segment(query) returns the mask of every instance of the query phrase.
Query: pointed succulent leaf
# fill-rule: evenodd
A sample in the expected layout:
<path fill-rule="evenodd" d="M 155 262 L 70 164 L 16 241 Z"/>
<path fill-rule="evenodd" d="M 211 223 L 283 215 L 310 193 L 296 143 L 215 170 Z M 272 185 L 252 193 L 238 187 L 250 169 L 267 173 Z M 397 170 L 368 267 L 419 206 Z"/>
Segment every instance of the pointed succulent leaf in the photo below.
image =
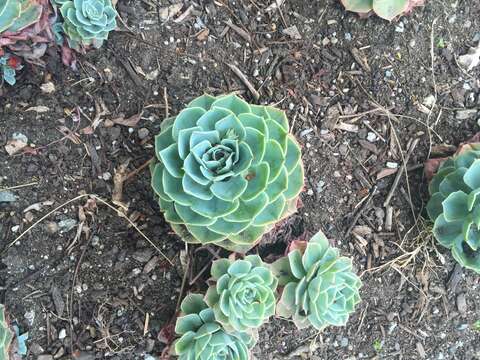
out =
<path fill-rule="evenodd" d="M 271 268 L 274 275 L 278 280 L 278 285 L 284 286 L 290 282 L 298 281 L 293 275 L 290 266 L 289 257 L 282 257 L 271 264 Z"/>
<path fill-rule="evenodd" d="M 360 13 L 367 13 L 373 10 L 373 0 L 342 0 L 342 3 L 348 12 L 349 11 Z"/>
<path fill-rule="evenodd" d="M 384 19 L 391 21 L 397 17 L 410 12 L 415 7 L 423 4 L 423 0 L 340 0 L 347 11 L 357 12 L 362 15 L 368 14 L 372 12 Z"/>
<path fill-rule="evenodd" d="M 462 191 L 457 191 L 450 194 L 442 203 L 443 207 L 443 213 L 445 220 L 450 221 L 462 220 L 469 214 L 468 201 L 468 195 Z"/>
<path fill-rule="evenodd" d="M 408 8 L 409 0 L 373 0 L 373 11 L 380 17 L 390 21 L 401 14 L 405 12 Z"/>
<path fill-rule="evenodd" d="M 426 208 L 429 216 L 432 221 L 436 221 L 435 220 L 439 215 L 443 213 L 443 202 L 446 198 L 439 192 L 438 192 L 431 196 Z"/>

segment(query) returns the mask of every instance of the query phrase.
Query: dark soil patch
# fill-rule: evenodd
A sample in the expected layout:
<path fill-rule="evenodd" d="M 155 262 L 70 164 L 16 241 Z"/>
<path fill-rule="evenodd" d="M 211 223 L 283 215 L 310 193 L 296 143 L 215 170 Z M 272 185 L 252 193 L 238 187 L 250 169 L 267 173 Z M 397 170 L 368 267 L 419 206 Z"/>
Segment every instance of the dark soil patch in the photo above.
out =
<path fill-rule="evenodd" d="M 276 319 L 264 326 L 254 354 L 259 359 L 281 359 L 288 354 L 310 359 L 396 358 L 401 359 L 480 359 L 480 333 L 473 324 L 480 319 L 479 276 L 468 270 L 456 275 L 459 284 L 449 282 L 454 265 L 449 252 L 437 247 L 425 230 L 429 223 L 417 221 L 427 198 L 421 166 L 433 144 L 458 144 L 478 131 L 478 116 L 458 121 L 459 110 L 480 108 L 478 69 L 468 74 L 460 70 L 455 60 L 472 46 L 480 28 L 480 3 L 465 1 L 433 1 L 392 25 L 374 17 L 364 20 L 345 13 L 337 1 L 287 1 L 279 10 L 262 1 L 245 1 L 185 3 L 181 13 L 192 7 L 184 22 L 162 19 L 155 2 L 119 0 L 118 9 L 128 28 L 113 34 L 106 47 L 80 58 L 79 73 L 62 68 L 53 53 L 46 69 L 27 67 L 15 88 L 9 88 L 0 100 L 0 188 L 27 185 L 10 191 L 19 197 L 13 202 L 0 204 L 0 248 L 4 248 L 36 221 L 61 204 L 80 195 L 93 193 L 110 202 L 115 170 L 129 159 L 128 172 L 140 167 L 153 156 L 153 138 L 165 116 L 178 113 L 187 102 L 205 92 L 216 94 L 238 91 L 250 101 L 250 93 L 225 64 L 237 64 L 261 93 L 261 103 L 274 103 L 287 111 L 294 133 L 302 144 L 307 186 L 301 197 L 304 205 L 288 224 L 288 231 L 279 237 L 280 244 L 260 245 L 261 254 L 280 253 L 289 238 L 322 229 L 339 246 L 343 254 L 352 257 L 364 281 L 361 304 L 345 328 L 330 328 L 317 335 L 312 329 L 296 331 L 291 323 Z M 87 359 L 144 359 L 147 353 L 157 357 L 165 347 L 156 337 L 174 314 L 184 272 L 181 259 L 184 244 L 170 232 L 153 199 L 148 171 L 142 171 L 126 184 L 123 197 L 136 224 L 175 265 L 170 265 L 127 221 L 97 201 L 98 209 L 87 216 L 88 236 L 82 233 L 72 247 L 85 197 L 60 208 L 30 231 L 1 255 L 0 287 L 11 316 L 29 336 L 29 359 L 36 359 L 38 354 L 56 354 L 56 358 L 69 359 L 71 350 Z M 409 143 L 416 138 L 421 139 L 409 161 L 408 183 L 403 176 L 393 196 L 393 229 L 386 229 L 384 201 L 396 175 L 377 180 L 378 173 L 393 163 L 401 164 Z M 8 156 L 3 147 L 16 131 L 26 135 L 33 147 L 29 153 Z M 109 120 L 141 114 L 141 119 L 135 127 L 109 126 Z M 189 278 L 194 278 L 211 258 L 209 251 L 199 251 Z M 102 102 L 109 111 L 93 134 L 86 131 Z M 429 95 L 437 96 L 436 106 L 430 114 L 418 110 Z M 353 235 L 344 236 L 359 208 L 363 208 Z M 282 33 L 285 28 L 296 25 L 302 39 L 293 39 Z M 39 86 L 49 80 L 55 84 L 55 94 L 43 94 Z M 378 189 L 366 209 L 361 205 L 375 183 Z M 225 25 L 228 20 L 244 29 L 243 37 Z M 77 225 L 62 233 L 57 227 L 75 221 Z M 354 48 L 366 62 L 362 67 L 353 56 Z M 42 203 L 40 210 L 24 211 L 29 205 Z M 38 106 L 49 107 L 47 112 L 26 111 Z M 196 290 L 204 286 L 201 278 L 190 290 Z M 159 1 L 160 9 L 171 4 L 165 0 Z M 397 116 L 386 116 L 382 106 Z M 63 136 L 67 127 L 75 136 Z M 157 264 L 147 273 L 146 264 Z M 435 57 L 432 67 L 431 38 Z"/>

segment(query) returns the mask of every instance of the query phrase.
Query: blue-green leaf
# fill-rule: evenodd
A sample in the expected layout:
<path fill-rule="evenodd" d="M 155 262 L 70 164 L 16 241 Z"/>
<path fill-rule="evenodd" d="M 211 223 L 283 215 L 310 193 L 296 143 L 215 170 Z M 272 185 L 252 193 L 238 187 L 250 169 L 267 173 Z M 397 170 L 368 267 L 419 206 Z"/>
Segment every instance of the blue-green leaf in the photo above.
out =
<path fill-rule="evenodd" d="M 264 192 L 267 186 L 269 177 L 270 169 L 268 163 L 262 161 L 259 165 L 251 167 L 247 172 L 246 179 L 248 182 L 247 190 L 242 194 L 241 199 L 247 201 L 252 199 L 258 196 L 262 192 Z"/>
<path fill-rule="evenodd" d="M 172 135 L 174 140 L 178 141 L 179 132 L 180 130 L 189 128 L 196 127 L 197 123 L 201 116 L 205 114 L 205 109 L 198 107 L 192 107 L 182 110 L 176 118 L 173 125 Z"/>
<path fill-rule="evenodd" d="M 183 177 L 183 160 L 180 158 L 178 150 L 178 145 L 174 143 L 165 149 L 159 152 L 160 159 L 168 172 L 173 176 L 179 178 Z"/>
<path fill-rule="evenodd" d="M 233 112 L 234 114 L 239 115 L 243 113 L 250 113 L 251 111 L 250 105 L 240 98 L 234 94 L 230 94 L 222 97 L 218 97 L 216 101 L 211 106 L 216 106 L 227 109 Z"/>
<path fill-rule="evenodd" d="M 187 106 L 188 107 L 198 107 L 202 108 L 207 111 L 211 108 L 212 103 L 216 100 L 216 97 L 212 96 L 208 94 L 201 95 L 203 96 L 198 97 L 190 102 Z"/>
<path fill-rule="evenodd" d="M 227 180 L 222 181 L 214 182 L 211 187 L 211 191 L 213 195 L 223 200 L 231 202 L 238 198 L 244 192 L 247 187 L 248 183 L 241 175 L 237 176 L 234 176 Z"/>

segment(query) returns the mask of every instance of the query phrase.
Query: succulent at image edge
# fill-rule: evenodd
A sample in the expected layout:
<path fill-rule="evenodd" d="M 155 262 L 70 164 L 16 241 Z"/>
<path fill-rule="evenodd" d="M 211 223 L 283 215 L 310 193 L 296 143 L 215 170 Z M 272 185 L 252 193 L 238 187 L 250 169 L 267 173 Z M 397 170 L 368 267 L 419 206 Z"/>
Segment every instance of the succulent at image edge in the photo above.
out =
<path fill-rule="evenodd" d="M 279 286 L 283 287 L 282 295 L 277 305 L 277 315 L 287 318 L 292 318 L 296 326 L 300 329 L 311 325 L 320 331 L 328 326 L 344 326 L 347 322 L 350 314 L 354 311 L 355 307 L 360 301 L 359 290 L 362 284 L 359 277 L 353 272 L 351 259 L 339 255 L 338 249 L 330 246 L 328 240 L 322 232 L 318 232 L 307 242 L 296 242 L 294 247 L 286 257 L 281 258 L 272 264 L 272 269 L 279 281 Z"/>
<path fill-rule="evenodd" d="M 107 39 L 110 32 L 115 29 L 117 25 L 116 21 L 117 15 L 111 0 L 53 0 L 59 6 L 59 10 L 63 18 L 62 30 L 66 37 L 69 47 L 78 51 L 84 48 L 91 46 L 95 48 L 100 48 L 105 40 Z"/>
<path fill-rule="evenodd" d="M 13 337 L 13 332 L 11 331 L 7 322 L 5 313 L 4 306 L 0 304 L 0 360 L 9 360 L 9 351 L 10 347 Z"/>
<path fill-rule="evenodd" d="M 210 282 L 213 282 L 205 296 L 206 303 L 213 309 L 216 320 L 222 324 L 226 330 L 245 331 L 250 328 L 258 328 L 275 314 L 276 292 L 278 281 L 269 268 L 258 255 L 250 255 L 238 260 L 222 259 L 217 260 L 212 263 Z"/>
<path fill-rule="evenodd" d="M 152 168 L 152 186 L 159 200 L 159 206 L 166 220 L 183 240 L 189 243 L 214 244 L 231 251 L 244 253 L 257 244 L 262 235 L 273 229 L 274 225 L 297 210 L 298 196 L 304 185 L 304 174 L 300 147 L 289 129 L 288 120 L 284 112 L 271 106 L 251 105 L 234 94 L 215 97 L 208 95 L 199 96 L 175 117 L 164 120 L 161 125 L 161 133 L 155 137 L 155 154 L 158 161 Z"/>
<path fill-rule="evenodd" d="M 0 56 L 5 56 L 9 53 L 14 54 L 24 59 L 28 62 L 40 65 L 45 65 L 41 58 L 45 53 L 50 43 L 54 44 L 54 35 L 51 29 L 52 24 L 57 20 L 49 0 L 2 0 L 0 3 Z"/>
<path fill-rule="evenodd" d="M 480 143 L 471 143 L 461 147 L 459 152 L 443 162 L 429 184 L 430 199 L 427 205 L 427 211 L 430 218 L 434 223 L 433 234 L 439 243 L 450 250 L 455 260 L 461 265 L 480 273 Z"/>
<path fill-rule="evenodd" d="M 212 360 L 222 359 L 235 360 L 246 360 L 250 359 L 250 350 L 256 343 L 257 335 L 255 331 L 250 331 L 240 332 L 236 331 L 228 332 L 216 321 L 213 309 L 209 308 L 203 299 L 203 295 L 197 294 L 188 294 L 182 302 L 181 307 L 181 313 L 176 322 L 175 331 L 180 337 L 173 343 L 173 355 L 178 356 L 179 360 L 189 360 L 193 359 Z"/>
<path fill-rule="evenodd" d="M 340 0 L 347 11 L 355 12 L 361 15 L 367 15 L 371 13 L 375 13 L 378 16 L 386 20 L 391 21 L 397 17 L 410 12 L 413 8 L 424 4 L 424 0 Z"/>

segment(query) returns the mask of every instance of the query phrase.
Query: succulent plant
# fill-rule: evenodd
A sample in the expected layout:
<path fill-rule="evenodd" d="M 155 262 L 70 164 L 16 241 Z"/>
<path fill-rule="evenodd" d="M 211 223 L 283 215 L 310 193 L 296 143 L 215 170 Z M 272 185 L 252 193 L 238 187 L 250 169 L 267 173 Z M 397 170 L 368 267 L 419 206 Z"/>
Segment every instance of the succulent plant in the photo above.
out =
<path fill-rule="evenodd" d="M 454 258 L 463 266 L 480 273 L 480 143 L 474 143 L 461 147 L 457 154 L 443 162 L 429 184 L 429 192 L 431 197 L 427 205 L 427 213 L 434 223 L 433 231 L 434 235 L 441 245 L 451 250 Z"/>
<path fill-rule="evenodd" d="M 414 7 L 423 5 L 424 0 L 340 0 L 348 12 L 349 11 L 356 12 L 362 15 L 366 15 L 373 13 L 384 19 L 391 21 L 398 16 L 410 12 Z"/>
<path fill-rule="evenodd" d="M 175 330 L 177 334 L 181 336 L 174 344 L 174 353 L 178 356 L 180 360 L 191 360 L 195 359 L 208 360 L 215 360 L 219 359 L 232 360 L 246 360 L 250 358 L 249 351 L 254 345 L 256 341 L 255 337 L 253 333 L 243 332 L 226 332 L 216 320 L 213 310 L 206 305 L 201 294 L 189 294 L 183 301 L 181 305 L 181 313 L 177 320 Z"/>
<path fill-rule="evenodd" d="M 288 318 L 292 317 L 294 322 L 299 329 L 311 325 L 320 330 L 329 325 L 340 326 L 345 325 L 356 304 L 360 303 L 359 290 L 361 283 L 359 278 L 352 270 L 352 264 L 349 258 L 339 256 L 338 249 L 329 246 L 328 240 L 322 232 L 318 232 L 308 243 L 301 242 L 285 257 L 281 258 L 272 264 L 272 268 L 279 281 L 279 285 L 284 286 L 281 298 L 277 305 L 277 315 Z"/>
<path fill-rule="evenodd" d="M 63 30 L 69 45 L 72 49 L 79 50 L 86 47 L 92 46 L 98 48 L 102 46 L 104 40 L 108 38 L 109 32 L 115 29 L 117 25 L 116 20 L 117 14 L 110 0 L 54 0 L 60 7 L 60 12 L 64 21 L 63 26 Z"/>
<path fill-rule="evenodd" d="M 2 80 L 13 86 L 16 82 L 16 71 L 21 70 L 22 66 L 18 57 L 12 56 L 10 54 L 6 54 L 0 57 L 0 86 L 1 84 Z"/>
<path fill-rule="evenodd" d="M 12 53 L 32 63 L 45 65 L 41 58 L 50 44 L 54 44 L 53 34 L 51 27 L 56 21 L 56 17 L 49 0 L 4 0 L 0 2 L 0 56 L 4 56 L 7 52 Z"/>
<path fill-rule="evenodd" d="M 245 252 L 256 244 L 265 233 L 272 229 L 275 223 L 296 211 L 298 196 L 303 186 L 303 169 L 300 147 L 289 131 L 288 121 L 283 111 L 270 106 L 251 105 L 234 94 L 216 97 L 204 95 L 192 101 L 178 116 L 163 121 L 160 134 L 155 139 L 156 155 L 159 160 L 152 170 L 152 186 L 159 198 L 160 208 L 176 233 L 188 243 L 213 243 L 232 251 Z"/>
<path fill-rule="evenodd" d="M 275 293 L 278 281 L 273 275 L 270 269 L 266 266 L 258 255 L 250 255 L 241 260 L 220 259 L 213 262 L 211 270 L 212 279 L 215 283 L 210 286 L 205 297 L 206 303 L 213 309 L 216 320 L 222 324 L 227 330 L 245 331 L 250 328 L 256 328 L 262 325 L 269 317 L 274 315 L 276 299 Z"/>
<path fill-rule="evenodd" d="M 11 343 L 13 338 L 13 334 L 9 327 L 8 322 L 7 324 L 4 308 L 4 306 L 0 304 L 0 360 L 9 360 L 9 351 Z"/>

